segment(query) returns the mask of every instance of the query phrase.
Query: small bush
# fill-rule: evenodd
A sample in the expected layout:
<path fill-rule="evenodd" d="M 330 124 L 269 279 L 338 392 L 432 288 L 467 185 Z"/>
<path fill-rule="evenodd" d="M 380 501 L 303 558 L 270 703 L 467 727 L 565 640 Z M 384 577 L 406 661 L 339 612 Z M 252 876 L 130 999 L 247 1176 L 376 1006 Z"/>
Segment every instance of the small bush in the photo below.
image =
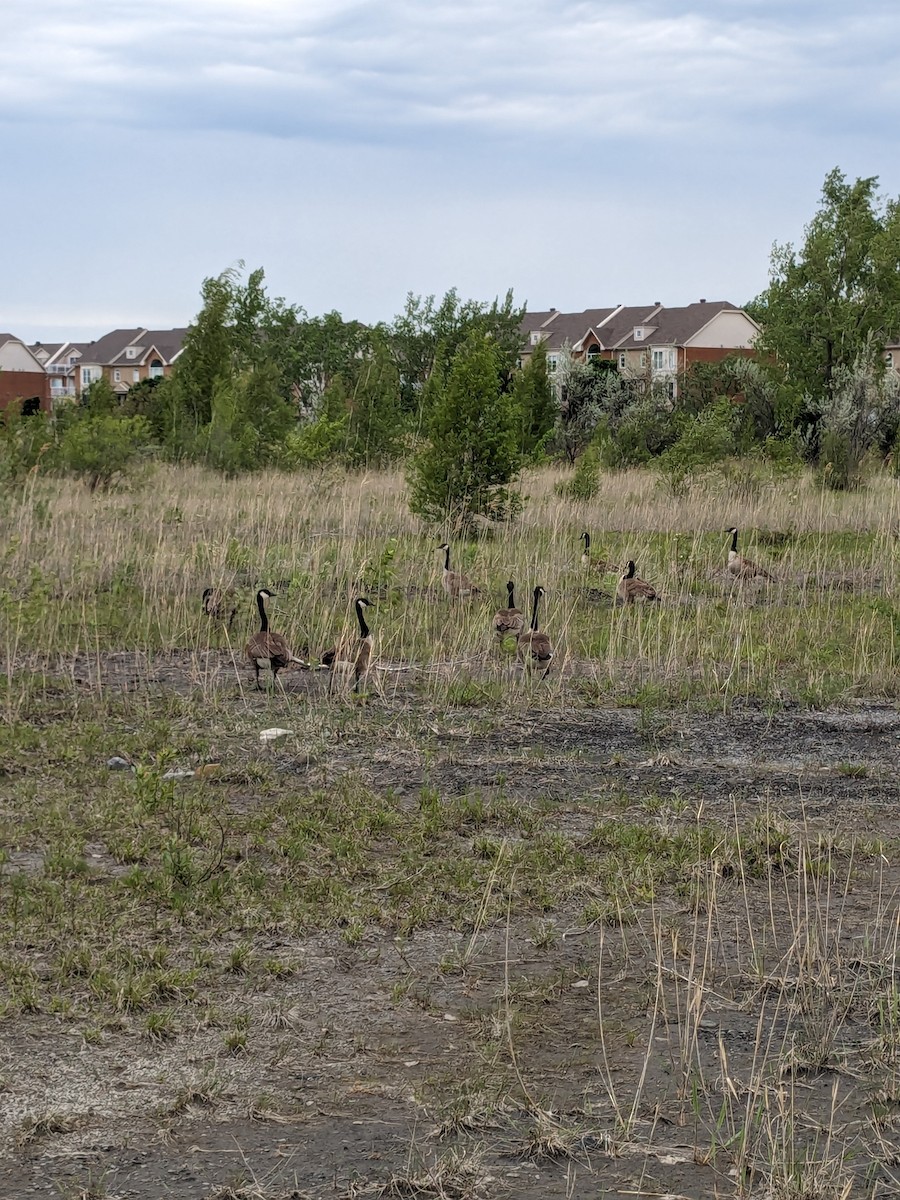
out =
<path fill-rule="evenodd" d="M 859 459 L 856 453 L 850 436 L 845 433 L 829 429 L 823 433 L 820 450 L 819 477 L 824 487 L 836 491 L 848 491 L 855 490 L 861 485 L 862 479 Z"/>
<path fill-rule="evenodd" d="M 0 414 L 0 485 L 7 487 L 21 486 L 42 460 L 46 466 L 52 463 L 55 449 L 55 433 L 50 419 L 46 414 L 40 413 L 24 417 L 14 410 L 10 409 Z"/>
<path fill-rule="evenodd" d="M 557 494 L 576 500 L 585 501 L 593 499 L 599 490 L 601 477 L 600 448 L 592 444 L 578 460 L 571 478 L 557 485 Z"/>
<path fill-rule="evenodd" d="M 681 496 L 687 493 L 695 480 L 712 466 L 728 457 L 734 451 L 733 422 L 734 418 L 730 401 L 725 398 L 688 423 L 678 441 L 661 455 L 656 464 L 661 477 L 673 496 Z"/>
<path fill-rule="evenodd" d="M 75 415 L 67 424 L 62 436 L 60 447 L 60 462 L 65 471 L 84 480 L 92 492 L 110 487 L 114 482 L 127 474 L 141 455 L 149 440 L 150 432 L 148 423 L 143 417 L 127 417 L 112 413 L 103 412 L 93 415 L 90 410 L 83 410 Z"/>

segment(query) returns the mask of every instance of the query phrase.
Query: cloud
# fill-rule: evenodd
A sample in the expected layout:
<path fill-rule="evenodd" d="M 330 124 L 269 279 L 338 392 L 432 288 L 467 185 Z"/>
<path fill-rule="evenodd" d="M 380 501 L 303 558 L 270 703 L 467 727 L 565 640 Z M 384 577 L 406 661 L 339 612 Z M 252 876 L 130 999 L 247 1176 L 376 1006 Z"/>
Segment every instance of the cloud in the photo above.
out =
<path fill-rule="evenodd" d="M 14 0 L 6 14 L 5 67 L 0 89 L 0 120 L 104 120 L 124 127 L 233 130 L 271 136 L 402 142 L 412 137 L 556 140 L 564 144 L 673 136 L 769 122 L 774 111 L 838 110 L 854 93 L 841 87 L 851 74 L 892 56 L 893 38 L 877 39 L 891 19 L 882 6 L 749 3 L 623 3 L 522 0 L 515 8 L 488 0 L 328 0 L 230 0 L 159 0 L 151 7 L 99 0 L 88 6 L 56 0 Z M 855 103 L 881 122 L 877 96 L 861 88 Z"/>
<path fill-rule="evenodd" d="M 103 327 L 179 324 L 196 310 L 200 281 L 239 259 L 264 267 L 272 290 L 317 312 L 333 307 L 371 321 L 398 311 L 407 289 L 428 294 L 457 284 L 464 295 L 489 298 L 513 285 L 518 299 L 566 308 L 658 298 L 674 304 L 704 295 L 741 301 L 764 287 L 771 242 L 797 240 L 815 208 L 822 178 L 837 163 L 848 176 L 879 174 L 888 193 L 900 190 L 894 152 L 900 53 L 893 0 L 632 0 L 340 0 L 158 0 L 151 6 L 111 0 L 4 0 L 0 86 L 0 216 L 7 231 L 0 326 L 48 337 L 47 324 Z"/>

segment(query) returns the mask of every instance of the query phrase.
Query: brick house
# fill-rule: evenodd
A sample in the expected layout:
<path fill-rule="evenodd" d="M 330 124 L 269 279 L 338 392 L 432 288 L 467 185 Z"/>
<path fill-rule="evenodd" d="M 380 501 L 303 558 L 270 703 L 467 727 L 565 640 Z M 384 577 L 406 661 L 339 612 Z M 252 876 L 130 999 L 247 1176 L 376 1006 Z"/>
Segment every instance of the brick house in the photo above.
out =
<path fill-rule="evenodd" d="M 598 357 L 615 361 L 620 372 L 632 378 L 654 383 L 664 383 L 670 397 L 677 395 L 679 377 L 695 362 L 715 362 L 733 354 L 751 355 L 760 327 L 743 310 L 728 302 L 701 300 L 688 306 L 668 308 L 659 303 L 641 306 L 621 306 L 611 309 L 589 309 L 577 314 L 564 314 L 555 310 L 526 314 L 522 323 L 523 341 L 522 360 L 526 361 L 539 341 L 546 342 L 549 372 L 553 375 L 564 347 L 578 362 Z"/>
<path fill-rule="evenodd" d="M 71 342 L 45 347 L 39 343 L 32 349 L 37 353 L 48 352 L 44 358 L 44 368 L 51 380 L 51 393 L 54 398 L 73 397 L 78 395 L 93 383 L 104 377 L 116 393 L 123 395 L 135 384 L 145 379 L 162 377 L 170 374 L 175 361 L 181 352 L 187 328 L 152 331 L 140 328 L 115 330 L 92 342 Z"/>
<path fill-rule="evenodd" d="M 12 334 L 0 333 L 0 411 L 19 405 L 24 413 L 39 410 L 50 411 L 50 395 L 49 380 L 40 361 L 32 352 L 26 344 Z"/>

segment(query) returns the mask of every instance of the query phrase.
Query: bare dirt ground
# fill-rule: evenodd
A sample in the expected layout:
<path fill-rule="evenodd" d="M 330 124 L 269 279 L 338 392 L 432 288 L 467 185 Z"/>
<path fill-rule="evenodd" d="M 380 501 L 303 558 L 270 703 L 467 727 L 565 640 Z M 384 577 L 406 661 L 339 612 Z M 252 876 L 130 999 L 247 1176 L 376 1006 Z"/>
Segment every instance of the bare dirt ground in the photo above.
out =
<path fill-rule="evenodd" d="M 727 715 L 626 709 L 528 710 L 498 726 L 493 714 L 466 707 L 436 720 L 405 675 L 378 702 L 385 732 L 374 741 L 351 731 L 309 756 L 284 747 L 272 751 L 277 772 L 298 795 L 349 776 L 406 804 L 431 787 L 443 798 L 474 792 L 542 806 L 565 854 L 588 844 L 600 813 L 662 835 L 704 819 L 737 829 L 772 811 L 800 844 L 838 846 L 827 867 L 742 880 L 743 865 L 710 864 L 711 887 L 701 905 L 674 887 L 623 922 L 590 919 L 583 900 L 466 929 L 433 926 L 405 935 L 371 926 L 351 944 L 339 929 L 297 938 L 275 928 L 253 951 L 288 957 L 297 967 L 287 979 L 225 979 L 209 1004 L 251 1013 L 241 1052 L 224 1053 L 221 1028 L 198 1021 L 169 1040 L 150 1041 L 125 1020 L 86 1039 L 83 1028 L 44 1013 L 22 1014 L 0 1026 L 0 1120 L 7 1146 L 0 1168 L 0 1196 L 122 1197 L 131 1200 L 353 1196 L 543 1197 L 890 1196 L 900 1187 L 900 1062 L 883 1006 L 897 1003 L 894 971 L 899 873 L 893 854 L 854 862 L 842 839 L 896 839 L 900 805 L 900 709 L 872 701 L 830 711 L 733 709 Z M 179 681 L 240 692 L 226 656 L 154 659 L 125 655 L 56 663 L 54 669 L 82 686 L 133 690 Z M 311 672 L 285 678 L 287 694 L 305 697 L 322 684 Z M 222 791 L 226 805 L 260 805 L 266 801 L 234 787 Z M 393 711 L 404 713 L 404 737 L 391 737 Z"/>

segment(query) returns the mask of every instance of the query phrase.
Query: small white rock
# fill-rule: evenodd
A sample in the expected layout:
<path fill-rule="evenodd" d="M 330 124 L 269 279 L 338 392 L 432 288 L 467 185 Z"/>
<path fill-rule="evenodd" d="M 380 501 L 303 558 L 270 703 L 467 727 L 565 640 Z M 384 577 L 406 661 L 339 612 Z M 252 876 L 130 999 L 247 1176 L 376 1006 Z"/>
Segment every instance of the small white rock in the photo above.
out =
<path fill-rule="evenodd" d="M 107 764 L 108 769 L 113 770 L 135 770 L 132 763 L 120 756 L 114 756 L 108 759 Z"/>
<path fill-rule="evenodd" d="M 270 742 L 286 736 L 293 735 L 293 730 L 279 728 L 275 727 L 261 731 L 259 737 L 261 742 Z"/>

